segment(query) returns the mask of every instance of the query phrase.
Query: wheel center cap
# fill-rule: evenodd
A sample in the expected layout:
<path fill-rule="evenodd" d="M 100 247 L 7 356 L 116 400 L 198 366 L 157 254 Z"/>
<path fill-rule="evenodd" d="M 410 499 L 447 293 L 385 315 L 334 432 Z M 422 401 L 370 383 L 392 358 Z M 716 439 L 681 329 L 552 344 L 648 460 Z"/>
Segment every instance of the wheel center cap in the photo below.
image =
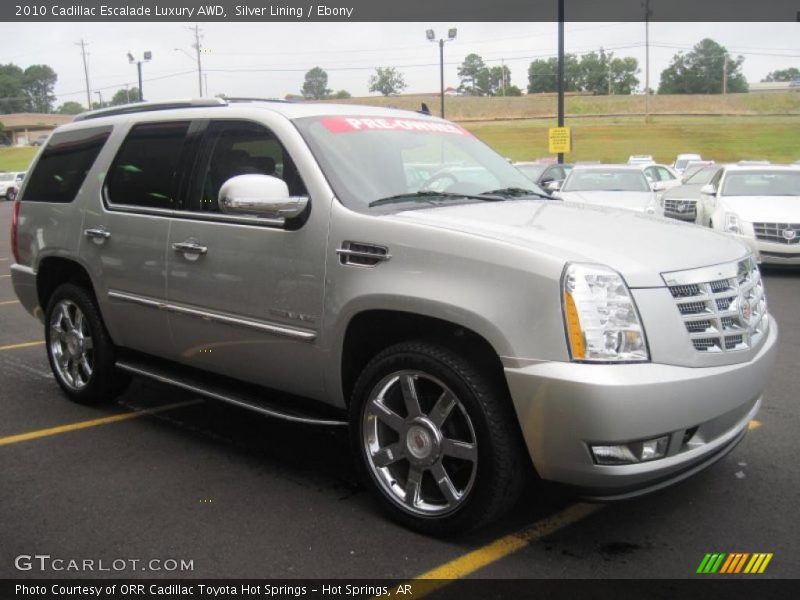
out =
<path fill-rule="evenodd" d="M 66 335 L 65 343 L 66 341 L 67 350 L 71 356 L 76 357 L 80 355 L 82 351 L 82 343 L 78 336 L 71 332 Z"/>
<path fill-rule="evenodd" d="M 438 456 L 439 442 L 438 437 L 434 429 L 431 425 L 424 423 L 416 422 L 411 425 L 407 431 L 405 438 L 405 442 L 407 449 L 409 455 L 418 461 L 425 463 L 432 462 Z"/>

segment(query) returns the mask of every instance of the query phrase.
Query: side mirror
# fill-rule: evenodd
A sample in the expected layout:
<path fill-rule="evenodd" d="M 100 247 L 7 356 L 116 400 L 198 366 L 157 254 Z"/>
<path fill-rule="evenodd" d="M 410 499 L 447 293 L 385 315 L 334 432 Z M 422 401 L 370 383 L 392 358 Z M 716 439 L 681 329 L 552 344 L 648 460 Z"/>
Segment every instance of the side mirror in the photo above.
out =
<path fill-rule="evenodd" d="M 658 192 L 663 191 L 668 188 L 667 187 L 666 182 L 662 181 L 655 181 L 657 182 L 653 182 L 651 187 L 654 192 Z"/>
<path fill-rule="evenodd" d="M 308 205 L 308 198 L 303 196 L 290 196 L 287 184 L 282 179 L 268 175 L 248 174 L 233 177 L 227 180 L 219 190 L 218 203 L 221 212 L 225 214 L 275 219 L 287 219 L 299 216 Z"/>
<path fill-rule="evenodd" d="M 562 186 L 562 181 L 555 180 L 551 180 L 545 184 L 545 189 L 550 192 L 556 192 L 560 190 Z"/>
<path fill-rule="evenodd" d="M 700 191 L 702 195 L 703 194 L 711 196 L 716 196 L 716 190 L 713 184 L 707 184 L 703 186 L 702 187 Z"/>

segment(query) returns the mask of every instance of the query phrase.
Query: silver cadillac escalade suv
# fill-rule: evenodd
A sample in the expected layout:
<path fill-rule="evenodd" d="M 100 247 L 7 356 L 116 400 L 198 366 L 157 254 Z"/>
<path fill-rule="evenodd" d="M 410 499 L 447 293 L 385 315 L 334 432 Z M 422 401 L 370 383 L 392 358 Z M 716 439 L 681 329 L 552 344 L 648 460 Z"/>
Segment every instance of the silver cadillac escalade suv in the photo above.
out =
<path fill-rule="evenodd" d="M 777 327 L 768 313 L 761 276 L 749 249 L 729 236 L 646 215 L 554 200 L 461 126 L 424 114 L 366 107 L 216 99 L 139 105 L 87 113 L 57 130 L 38 154 L 12 213 L 13 283 L 21 303 L 44 323 L 47 355 L 58 383 L 70 399 L 88 404 L 114 398 L 132 375 L 148 377 L 285 420 L 349 427 L 359 469 L 388 514 L 405 525 L 434 535 L 463 530 L 494 519 L 517 499 L 521 485 L 533 475 L 574 487 L 583 497 L 623 499 L 677 482 L 719 460 L 741 440 L 758 408 L 776 353 Z"/>

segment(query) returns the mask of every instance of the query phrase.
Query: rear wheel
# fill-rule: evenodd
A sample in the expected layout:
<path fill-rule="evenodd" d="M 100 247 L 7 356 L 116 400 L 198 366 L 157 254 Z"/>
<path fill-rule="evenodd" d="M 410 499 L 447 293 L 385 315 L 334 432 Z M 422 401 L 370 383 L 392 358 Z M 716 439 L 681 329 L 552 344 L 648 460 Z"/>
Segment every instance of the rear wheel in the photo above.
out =
<path fill-rule="evenodd" d="M 46 313 L 45 328 L 46 347 L 49 361 L 56 380 L 70 399 L 79 403 L 92 404 L 110 400 L 123 391 L 128 381 L 127 376 L 116 371 L 114 347 L 106 331 L 93 298 L 84 288 L 68 283 L 58 287 L 49 301 Z"/>
<path fill-rule="evenodd" d="M 356 384 L 351 409 L 351 438 L 364 476 L 391 517 L 408 527 L 427 534 L 441 535 L 470 529 L 496 518 L 517 500 L 524 478 L 521 473 L 524 462 L 518 426 L 509 405 L 505 388 L 464 357 L 443 346 L 427 342 L 408 342 L 393 346 L 382 352 L 369 363 Z"/>
<path fill-rule="evenodd" d="M 16 190 L 13 188 L 9 188 L 6 193 L 6 197 L 8 201 L 12 202 L 16 200 L 17 194 Z"/>

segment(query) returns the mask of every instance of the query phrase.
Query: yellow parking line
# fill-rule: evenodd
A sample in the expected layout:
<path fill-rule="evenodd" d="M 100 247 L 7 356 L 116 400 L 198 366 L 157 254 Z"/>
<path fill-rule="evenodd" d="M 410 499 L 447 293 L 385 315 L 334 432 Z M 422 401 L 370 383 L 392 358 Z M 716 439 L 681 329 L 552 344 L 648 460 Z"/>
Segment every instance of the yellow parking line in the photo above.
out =
<path fill-rule="evenodd" d="M 10 278 L 10 274 L 5 274 L 7 275 L 0 275 L 0 278 Z"/>
<path fill-rule="evenodd" d="M 757 420 L 753 419 L 748 424 L 748 430 L 751 431 L 756 429 L 762 426 L 764 424 L 763 423 Z"/>
<path fill-rule="evenodd" d="M 32 341 L 34 342 L 29 342 L 14 344 L 10 345 L 0 346 L 0 351 L 12 350 L 16 349 L 37 346 L 42 345 L 46 342 L 42 341 Z"/>
<path fill-rule="evenodd" d="M 9 261 L 9 258 L 7 257 L 0 257 L 0 262 L 4 262 Z"/>
<path fill-rule="evenodd" d="M 0 301 L 0 305 L 6 305 L 17 304 L 20 302 L 17 300 L 9 300 L 7 301 Z"/>
<path fill-rule="evenodd" d="M 128 420 L 144 416 L 151 415 L 188 406 L 202 402 L 199 398 L 188 401 L 180 402 L 145 410 L 124 413 L 86 421 L 77 422 L 60 426 L 23 433 L 0 438 L 0 446 L 8 445 L 54 435 Z"/>
<path fill-rule="evenodd" d="M 420 575 L 414 578 L 414 598 L 418 599 L 448 584 L 447 580 L 463 578 L 503 558 L 512 554 L 537 541 L 581 520 L 602 508 L 602 505 L 579 503 L 567 507 L 560 512 L 541 520 L 526 528 L 498 539 L 486 545 Z"/>

